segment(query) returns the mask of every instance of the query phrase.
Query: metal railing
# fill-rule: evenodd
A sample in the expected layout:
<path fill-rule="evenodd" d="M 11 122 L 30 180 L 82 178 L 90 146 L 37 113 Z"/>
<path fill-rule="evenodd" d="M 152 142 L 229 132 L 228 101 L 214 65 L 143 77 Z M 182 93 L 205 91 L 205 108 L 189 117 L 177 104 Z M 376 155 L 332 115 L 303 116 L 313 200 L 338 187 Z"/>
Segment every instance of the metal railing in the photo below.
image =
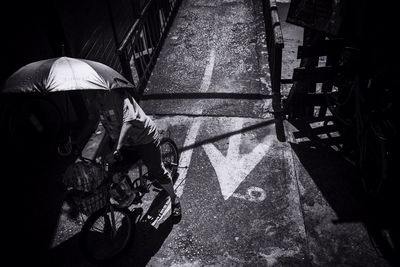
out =
<path fill-rule="evenodd" d="M 122 40 L 132 25 L 139 17 L 140 6 L 136 4 L 139 1 L 127 0 L 101 0 L 97 4 L 95 9 L 87 1 L 83 1 L 83 9 L 88 9 L 86 17 L 79 17 L 79 22 L 72 28 L 68 28 L 68 30 L 74 32 L 80 29 L 76 37 L 70 42 L 74 47 L 74 51 L 67 51 L 73 56 L 79 58 L 85 58 L 103 63 L 122 73 L 122 67 L 118 56 L 116 52 Z M 80 16 L 84 16 L 82 11 Z M 84 42 L 80 39 L 85 39 Z"/>
<path fill-rule="evenodd" d="M 275 0 L 263 0 L 263 11 L 265 26 L 268 55 L 268 60 L 270 72 L 272 92 L 272 105 L 276 122 L 277 120 L 276 126 L 277 136 L 279 140 L 284 141 L 285 139 L 282 120 L 284 115 L 282 106 L 281 83 L 282 61 L 282 51 L 284 47 L 284 41 L 278 13 L 277 5 Z"/>
<path fill-rule="evenodd" d="M 123 75 L 135 85 L 137 91 L 133 93 L 137 99 L 140 99 L 145 89 L 161 49 L 162 45 L 182 0 L 149 0 L 141 13 L 139 18 L 130 29 L 117 50 L 122 68 Z"/>

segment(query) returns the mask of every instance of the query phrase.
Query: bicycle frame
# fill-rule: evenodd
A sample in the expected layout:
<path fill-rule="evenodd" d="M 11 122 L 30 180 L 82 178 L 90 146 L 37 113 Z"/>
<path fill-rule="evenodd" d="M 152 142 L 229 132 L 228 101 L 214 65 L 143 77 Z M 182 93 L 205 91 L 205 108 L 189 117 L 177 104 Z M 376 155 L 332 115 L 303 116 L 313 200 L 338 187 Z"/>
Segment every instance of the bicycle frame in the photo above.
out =
<path fill-rule="evenodd" d="M 142 162 L 140 160 L 133 163 L 127 168 L 122 164 L 111 168 L 106 162 L 98 161 L 81 157 L 82 160 L 90 164 L 100 166 L 106 173 L 105 178 L 99 187 L 106 189 L 106 200 L 103 207 L 89 215 L 82 228 L 81 233 L 81 247 L 89 260 L 95 262 L 106 262 L 115 259 L 122 253 L 129 243 L 134 232 L 135 224 L 141 217 L 140 209 L 131 209 L 132 206 L 140 203 L 143 197 L 149 190 L 152 183 L 150 179 L 144 171 Z M 162 161 L 172 176 L 176 174 L 176 168 L 178 168 L 179 156 L 178 150 L 176 145 L 170 138 L 166 138 L 159 143 L 162 148 Z M 118 202 L 119 199 L 112 194 L 119 190 L 128 190 L 127 198 L 121 198 L 121 202 Z M 136 213 L 136 218 L 131 215 Z M 103 238 L 99 239 L 100 235 Z"/>
<path fill-rule="evenodd" d="M 140 162 L 137 162 L 132 166 L 137 168 L 139 173 L 138 177 L 134 180 L 132 176 L 128 172 L 112 171 L 110 167 L 108 162 L 105 162 L 91 159 L 80 156 L 80 159 L 87 164 L 91 166 L 95 166 L 99 168 L 105 172 L 105 178 L 98 187 L 97 189 L 105 188 L 107 192 L 106 200 L 106 204 L 116 204 L 120 207 L 120 203 L 118 203 L 118 194 L 124 193 L 123 191 L 124 189 L 126 194 L 135 196 L 134 197 L 131 202 L 134 200 L 138 201 L 145 193 L 149 192 L 142 165 Z M 133 203 L 128 203 L 130 204 L 125 206 L 128 207 Z"/>

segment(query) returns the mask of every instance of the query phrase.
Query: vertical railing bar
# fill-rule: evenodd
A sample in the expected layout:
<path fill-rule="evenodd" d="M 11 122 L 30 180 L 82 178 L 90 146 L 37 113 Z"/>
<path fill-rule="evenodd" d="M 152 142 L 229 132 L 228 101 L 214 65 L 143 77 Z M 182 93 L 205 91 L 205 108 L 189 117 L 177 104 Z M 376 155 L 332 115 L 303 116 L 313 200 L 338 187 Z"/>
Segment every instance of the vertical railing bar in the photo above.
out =
<path fill-rule="evenodd" d="M 143 60 L 142 47 L 142 38 L 139 34 L 139 38 L 137 40 L 136 45 L 138 49 L 137 48 L 138 52 L 136 53 L 135 51 L 135 57 L 137 53 L 138 57 L 141 69 L 141 73 L 139 74 L 143 75 L 145 69 L 144 66 L 143 62 L 144 58 Z"/>
<path fill-rule="evenodd" d="M 145 37 L 144 39 L 146 43 L 146 47 L 147 53 L 150 57 L 150 52 L 149 47 L 152 48 L 153 46 L 152 42 L 153 36 L 152 38 L 153 33 L 152 35 L 152 30 L 150 26 L 150 22 L 149 20 L 147 24 L 146 22 L 146 27 L 147 33 L 145 30 Z"/>
<path fill-rule="evenodd" d="M 262 0 L 263 7 L 264 23 L 266 36 L 266 40 L 268 55 L 268 61 L 271 80 L 272 102 L 272 106 L 276 123 L 276 133 L 278 140 L 285 141 L 286 138 L 284 133 L 283 120 L 283 111 L 281 97 L 281 81 L 282 59 L 282 51 L 284 46 L 279 17 L 275 0 Z"/>

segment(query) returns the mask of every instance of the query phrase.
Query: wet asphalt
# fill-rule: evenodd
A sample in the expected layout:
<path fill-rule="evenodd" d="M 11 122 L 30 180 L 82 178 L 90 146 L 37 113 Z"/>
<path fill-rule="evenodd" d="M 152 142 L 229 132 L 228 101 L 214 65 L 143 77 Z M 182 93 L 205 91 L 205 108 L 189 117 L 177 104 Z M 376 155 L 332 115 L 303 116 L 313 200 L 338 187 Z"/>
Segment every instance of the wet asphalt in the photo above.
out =
<path fill-rule="evenodd" d="M 168 35 L 141 104 L 145 111 L 154 118 L 157 125 L 176 141 L 181 153 L 181 167 L 175 186 L 177 194 L 181 197 L 183 212 L 181 223 L 175 225 L 170 222 L 168 205 L 152 205 L 158 193 L 154 191 L 147 196 L 142 207 L 157 219 L 149 223 L 138 224 L 136 237 L 124 256 L 108 266 L 387 266 L 374 249 L 362 224 L 357 222 L 335 223 L 337 219 L 358 212 L 359 206 L 351 194 L 336 186 L 336 178 L 345 181 L 355 171 L 337 157 L 328 152 L 308 151 L 298 144 L 292 134 L 296 129 L 289 124 L 285 125 L 288 142 L 279 142 L 275 135 L 275 126 L 271 111 L 271 95 L 261 2 L 256 0 L 184 0 Z M 52 251 L 52 263 L 61 266 L 93 266 L 82 257 L 77 245 L 77 237 L 81 224 L 67 217 L 68 206 L 64 205 Z M 297 30 L 285 24 L 284 36 L 290 47 L 295 47 L 299 40 L 286 35 Z M 101 128 L 87 147 L 89 153 L 96 149 L 103 132 Z M 288 55 L 284 62 L 296 62 L 290 58 L 292 52 L 284 51 Z M 280 5 L 283 10 L 288 6 Z"/>

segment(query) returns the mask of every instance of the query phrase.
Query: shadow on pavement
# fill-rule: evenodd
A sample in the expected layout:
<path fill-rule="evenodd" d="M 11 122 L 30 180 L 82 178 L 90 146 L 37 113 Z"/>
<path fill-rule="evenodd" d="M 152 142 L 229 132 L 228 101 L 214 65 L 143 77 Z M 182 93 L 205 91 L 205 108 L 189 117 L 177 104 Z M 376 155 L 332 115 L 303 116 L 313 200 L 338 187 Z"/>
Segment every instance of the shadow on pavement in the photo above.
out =
<path fill-rule="evenodd" d="M 4 217 L 5 239 L 2 240 L 6 246 L 5 258 L 10 258 L 11 265 L 22 266 L 28 261 L 33 265 L 38 264 L 45 260 L 49 248 L 56 232 L 61 210 L 64 200 L 66 187 L 62 184 L 62 176 L 66 168 L 77 159 L 75 154 L 61 154 L 57 152 L 57 142 L 69 134 L 74 135 L 87 126 L 88 128 L 96 126 L 84 119 L 78 120 L 72 124 L 65 125 L 69 131 L 63 130 L 53 137 L 53 125 L 59 125 L 59 121 L 53 119 L 53 115 L 40 106 L 36 106 L 37 102 L 31 102 L 30 98 L 15 96 L 15 98 L 8 98 L 2 97 L 0 103 L 0 124 L 1 128 L 0 135 L 2 182 L 3 191 L 2 198 Z M 30 109 L 34 109 L 41 122 L 38 132 L 34 131 L 28 122 L 32 119 Z M 90 136 L 84 136 L 76 145 L 77 150 L 81 149 Z"/>
<path fill-rule="evenodd" d="M 318 146 L 310 142 L 303 142 L 299 143 L 290 143 L 293 150 L 319 190 L 332 209 L 335 211 L 339 221 L 354 222 L 359 222 L 362 218 L 363 211 L 362 196 L 356 178 L 358 174 L 354 166 L 342 158 L 335 152 L 329 148 Z"/>
<path fill-rule="evenodd" d="M 260 128 L 269 126 L 275 123 L 275 119 L 270 119 L 272 120 L 267 120 L 245 127 L 242 128 L 242 129 L 223 134 L 194 143 L 196 144 L 189 145 L 179 149 L 180 154 L 181 153 L 185 151 L 193 149 L 205 145 L 203 144 L 208 144 L 213 143 L 219 140 L 225 139 L 238 134 L 241 133 L 245 133 Z"/>
<path fill-rule="evenodd" d="M 165 240 L 173 229 L 173 225 L 176 223 L 171 215 L 157 227 L 152 226 L 153 222 L 158 219 L 161 215 L 165 205 L 169 199 L 166 191 L 162 190 L 157 195 L 144 215 L 140 219 L 136 226 L 134 239 L 131 245 L 127 250 L 123 257 L 110 266 L 146 266 L 152 257 L 158 252 Z"/>
<path fill-rule="evenodd" d="M 170 215 L 163 223 L 161 223 L 157 229 L 153 227 L 147 222 L 139 222 L 136 227 L 135 236 L 131 247 L 127 251 L 123 257 L 110 266 L 146 266 L 152 257 L 157 253 L 168 236 L 172 230 L 174 224 L 173 219 Z"/>
<path fill-rule="evenodd" d="M 147 94 L 142 97 L 141 100 L 158 100 L 163 99 L 161 100 L 170 99 L 243 99 L 258 100 L 269 99 L 273 96 L 264 94 L 244 93 L 246 94 L 240 93 L 220 93 L 216 92 L 208 93 L 200 92 L 202 93 L 186 93 L 158 94 Z"/>
<path fill-rule="evenodd" d="M 86 262 L 82 253 L 79 246 L 80 234 L 78 233 L 56 247 L 49 251 L 46 259 L 45 264 L 49 266 L 93 266 L 88 262 Z"/>
<path fill-rule="evenodd" d="M 125 252 L 117 259 L 112 262 L 108 262 L 106 266 L 145 266 L 161 247 L 164 241 L 172 230 L 174 223 L 172 217 L 167 218 L 157 229 L 150 224 L 157 218 L 164 206 L 168 198 L 166 192 L 161 191 L 155 198 L 148 210 L 146 214 L 142 215 L 143 209 L 141 208 L 137 208 L 132 211 L 132 218 L 140 217 L 139 221 L 137 222 L 134 234 Z M 44 263 L 49 266 L 97 266 L 86 260 L 85 256 L 80 249 L 80 235 L 79 233 L 50 250 L 46 257 Z"/>
<path fill-rule="evenodd" d="M 378 254 L 382 254 L 393 266 L 397 266 L 400 262 L 398 249 L 400 244 L 399 231 L 399 220 L 397 215 L 396 200 L 396 190 L 394 187 L 391 193 L 385 195 L 385 200 L 379 200 L 368 197 L 363 188 L 361 175 L 356 165 L 343 157 L 343 152 L 336 151 L 331 147 L 343 144 L 343 140 L 338 136 L 331 136 L 332 128 L 328 126 L 324 132 L 324 127 L 318 128 L 312 128 L 307 125 L 304 127 L 300 124 L 295 125 L 299 131 L 293 133 L 295 137 L 298 136 L 302 138 L 306 137 L 309 140 L 300 139 L 290 144 L 302 165 L 308 173 L 322 195 L 336 214 L 337 218 L 333 223 L 361 223 L 368 232 L 373 247 L 379 250 Z M 304 195 L 304 202 L 312 201 L 313 195 L 311 190 Z M 327 136 L 327 138 L 319 138 L 323 135 Z"/>
<path fill-rule="evenodd" d="M 7 192 L 4 195 L 3 203 L 7 203 L 4 208 L 6 216 L 5 225 L 7 239 L 4 240 L 7 247 L 6 257 L 13 255 L 11 258 L 13 265 L 19 266 L 18 261 L 26 263 L 28 259 L 32 264 L 39 263 L 44 259 L 54 237 L 64 199 L 65 188 L 60 184 L 60 175 L 64 166 L 58 165 L 59 168 L 43 168 L 43 166 L 35 166 L 25 162 L 31 159 L 24 159 L 24 161 L 19 161 L 14 164 L 8 164 L 9 171 L 7 179 L 3 183 Z M 46 162 L 50 165 L 56 163 L 48 159 Z M 24 157 L 17 157 L 18 160 Z"/>

